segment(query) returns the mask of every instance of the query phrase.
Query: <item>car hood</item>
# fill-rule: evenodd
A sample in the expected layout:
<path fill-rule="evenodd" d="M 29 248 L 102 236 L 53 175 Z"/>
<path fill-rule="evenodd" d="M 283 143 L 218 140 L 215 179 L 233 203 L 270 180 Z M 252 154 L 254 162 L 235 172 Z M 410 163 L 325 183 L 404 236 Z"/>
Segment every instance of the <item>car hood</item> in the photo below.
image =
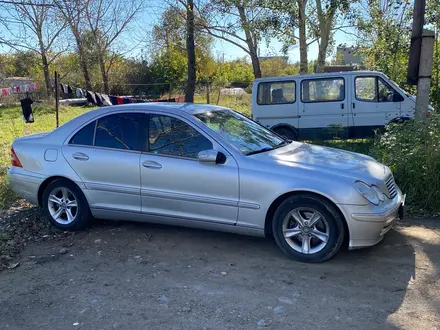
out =
<path fill-rule="evenodd" d="M 358 180 L 370 181 L 371 184 L 377 181 L 382 181 L 388 177 L 391 173 L 388 167 L 374 160 L 372 157 L 339 149 L 326 147 L 304 143 L 293 142 L 287 146 L 264 153 L 255 155 L 262 160 L 265 159 L 268 161 L 275 162 L 280 165 L 311 168 L 329 173 L 352 177 Z"/>

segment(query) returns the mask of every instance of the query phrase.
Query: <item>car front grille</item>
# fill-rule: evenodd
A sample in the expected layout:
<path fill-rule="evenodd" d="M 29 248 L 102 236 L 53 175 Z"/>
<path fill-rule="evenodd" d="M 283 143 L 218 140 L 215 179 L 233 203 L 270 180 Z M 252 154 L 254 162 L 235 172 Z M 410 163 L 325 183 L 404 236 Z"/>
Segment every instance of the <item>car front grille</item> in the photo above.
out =
<path fill-rule="evenodd" d="M 386 186 L 388 191 L 388 197 L 392 199 L 397 195 L 397 193 L 395 181 L 393 176 L 391 175 L 387 180 L 385 183 Z"/>

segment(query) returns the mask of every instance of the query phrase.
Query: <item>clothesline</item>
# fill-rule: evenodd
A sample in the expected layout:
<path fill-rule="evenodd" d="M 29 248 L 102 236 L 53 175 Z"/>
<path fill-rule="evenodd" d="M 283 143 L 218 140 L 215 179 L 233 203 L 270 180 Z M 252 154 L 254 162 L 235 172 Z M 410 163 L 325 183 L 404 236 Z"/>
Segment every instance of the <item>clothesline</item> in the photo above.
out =
<path fill-rule="evenodd" d="M 1 88 L 1 97 L 5 97 L 10 96 L 16 94 L 24 93 L 33 92 L 39 89 L 41 85 L 37 82 L 38 83 L 31 83 L 13 86 L 14 87 L 9 87 Z"/>
<path fill-rule="evenodd" d="M 73 87 L 67 84 L 60 83 L 60 89 L 66 94 L 72 94 L 75 89 L 75 95 L 79 98 L 86 98 L 88 103 L 99 106 L 107 106 L 123 104 L 135 103 L 158 102 L 184 102 L 184 97 L 180 96 L 175 98 L 170 98 L 165 100 L 161 99 L 145 99 L 137 98 L 130 96 L 119 96 L 109 95 L 102 93 L 98 93 L 81 88 L 77 87 Z"/>

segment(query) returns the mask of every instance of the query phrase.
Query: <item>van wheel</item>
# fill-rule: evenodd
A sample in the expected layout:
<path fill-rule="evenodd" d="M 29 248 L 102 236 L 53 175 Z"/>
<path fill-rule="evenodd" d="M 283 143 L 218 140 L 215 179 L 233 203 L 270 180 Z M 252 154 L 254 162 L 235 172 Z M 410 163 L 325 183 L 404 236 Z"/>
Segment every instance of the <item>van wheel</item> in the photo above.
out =
<path fill-rule="evenodd" d="M 297 132 L 290 128 L 285 126 L 280 126 L 282 127 L 277 127 L 272 130 L 277 134 L 286 138 L 286 139 L 293 140 L 298 140 L 298 136 Z"/>
<path fill-rule="evenodd" d="M 272 224 L 272 228 L 275 240 L 278 246 L 286 255 L 295 260 L 303 262 L 322 262 L 327 260 L 334 256 L 340 248 L 343 242 L 345 234 L 343 220 L 333 205 L 326 200 L 317 196 L 308 194 L 290 196 L 279 206 L 275 213 Z"/>

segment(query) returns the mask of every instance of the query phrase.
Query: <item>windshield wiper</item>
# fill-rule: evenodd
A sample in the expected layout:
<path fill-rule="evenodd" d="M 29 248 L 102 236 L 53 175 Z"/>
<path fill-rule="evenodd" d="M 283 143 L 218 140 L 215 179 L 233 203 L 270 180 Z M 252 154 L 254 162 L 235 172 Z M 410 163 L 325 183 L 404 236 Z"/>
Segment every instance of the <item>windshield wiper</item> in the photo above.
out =
<path fill-rule="evenodd" d="M 257 150 L 246 153 L 246 155 L 251 155 L 265 152 L 273 150 L 287 145 L 291 143 L 291 141 L 289 140 L 284 140 L 274 147 L 267 147 Z"/>
<path fill-rule="evenodd" d="M 273 147 L 267 147 L 263 148 L 259 150 L 251 151 L 245 154 L 248 155 L 252 155 L 265 152 L 270 151 L 274 149 Z"/>

